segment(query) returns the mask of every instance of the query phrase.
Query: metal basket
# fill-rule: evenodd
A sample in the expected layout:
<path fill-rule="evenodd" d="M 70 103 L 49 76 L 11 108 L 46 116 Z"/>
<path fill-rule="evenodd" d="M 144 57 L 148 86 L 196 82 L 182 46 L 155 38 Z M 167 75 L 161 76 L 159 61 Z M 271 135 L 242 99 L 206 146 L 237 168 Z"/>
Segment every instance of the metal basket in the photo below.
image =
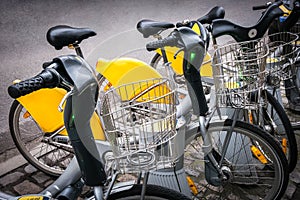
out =
<path fill-rule="evenodd" d="M 113 157 L 110 161 L 116 169 L 123 173 L 146 171 L 157 169 L 166 168 L 172 166 L 177 158 L 177 153 L 175 148 L 173 139 L 176 135 L 175 124 L 176 126 L 175 97 L 174 90 L 171 89 L 169 80 L 165 79 L 152 79 L 123 85 L 119 87 L 110 89 L 103 97 L 102 110 L 101 114 L 105 129 L 106 136 L 112 147 Z"/>
<path fill-rule="evenodd" d="M 266 59 L 269 52 L 268 47 L 263 41 L 247 41 L 249 42 L 234 43 L 219 47 L 216 47 L 213 58 L 213 74 L 215 83 L 216 97 L 216 105 L 220 107 L 246 108 L 250 107 L 254 109 L 265 103 L 260 101 L 261 89 L 263 89 L 265 85 L 265 73 Z"/>
<path fill-rule="evenodd" d="M 267 64 L 266 68 L 268 73 L 267 75 L 270 81 L 275 85 L 279 85 L 280 80 L 286 80 L 291 78 L 294 74 L 294 63 L 297 56 L 297 45 L 298 35 L 294 33 L 286 32 L 274 33 L 276 34 L 267 35 L 261 39 L 264 43 L 268 44 L 269 50 L 269 55 L 267 59 Z"/>

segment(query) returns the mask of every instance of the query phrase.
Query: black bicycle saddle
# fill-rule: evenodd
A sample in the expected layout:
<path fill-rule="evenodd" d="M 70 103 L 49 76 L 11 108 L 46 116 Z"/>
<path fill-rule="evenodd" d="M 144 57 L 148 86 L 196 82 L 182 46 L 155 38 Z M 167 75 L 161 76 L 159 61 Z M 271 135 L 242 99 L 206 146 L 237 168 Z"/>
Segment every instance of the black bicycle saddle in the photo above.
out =
<path fill-rule="evenodd" d="M 159 22 L 151 20 L 144 19 L 140 21 L 139 21 L 137 25 L 137 28 L 139 32 L 143 34 L 144 38 L 148 38 L 149 36 L 157 34 L 165 30 L 170 28 L 174 28 L 175 26 L 174 24 L 167 22 Z"/>
<path fill-rule="evenodd" d="M 227 20 L 221 19 L 213 20 L 212 27 L 212 34 L 214 38 L 216 38 L 223 35 L 229 35 L 233 37 L 237 42 L 240 42 L 252 40 L 260 38 L 265 34 L 268 28 L 274 19 L 284 14 L 284 13 L 279 7 L 283 3 L 280 1 L 274 3 L 270 6 L 268 8 L 262 16 L 254 26 L 246 27 L 241 26 Z"/>
<path fill-rule="evenodd" d="M 223 7 L 217 6 L 215 6 L 215 7 L 211 9 L 208 13 L 196 20 L 202 24 L 211 24 L 213 20 L 218 19 L 223 19 L 225 15 L 225 11 Z"/>
<path fill-rule="evenodd" d="M 83 40 L 95 35 L 97 34 L 93 31 L 87 28 L 76 28 L 65 25 L 59 25 L 49 29 L 46 36 L 47 37 L 47 41 L 53 46 L 54 46 L 56 50 L 60 50 L 61 49 L 65 46 L 67 46 L 71 44 L 78 44 Z"/>

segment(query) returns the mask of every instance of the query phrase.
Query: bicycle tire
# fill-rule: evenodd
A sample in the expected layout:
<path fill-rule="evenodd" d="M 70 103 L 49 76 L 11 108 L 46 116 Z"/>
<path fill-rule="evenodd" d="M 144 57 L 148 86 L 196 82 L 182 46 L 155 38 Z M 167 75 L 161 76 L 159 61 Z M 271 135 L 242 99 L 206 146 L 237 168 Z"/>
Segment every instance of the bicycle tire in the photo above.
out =
<path fill-rule="evenodd" d="M 199 192 L 195 196 L 200 199 L 271 199 L 279 199 L 283 196 L 288 184 L 288 180 L 287 161 L 282 151 L 276 141 L 268 134 L 256 126 L 241 121 L 237 121 L 232 131 L 230 141 L 228 150 L 222 163 L 219 158 L 219 166 L 229 179 L 218 186 L 214 186 L 208 183 L 205 179 L 205 171 L 203 157 L 202 146 L 203 146 L 201 137 L 196 138 L 186 147 L 185 156 L 185 164 L 186 172 L 194 182 Z M 216 152 L 223 152 L 223 144 L 224 140 L 223 135 L 227 133 L 231 128 L 233 122 L 230 118 L 222 122 L 214 122 L 210 123 L 207 133 L 212 136 L 213 146 Z M 254 144 L 257 147 L 268 162 L 264 164 L 252 153 L 250 146 Z"/>
<path fill-rule="evenodd" d="M 269 91 L 265 90 L 262 92 L 264 93 L 263 98 L 267 98 L 267 106 L 262 108 L 264 112 L 259 114 L 263 114 L 262 120 L 263 118 L 264 122 L 264 125 L 268 125 L 272 126 L 271 122 L 269 121 L 271 120 L 275 123 L 276 127 L 273 126 L 270 131 L 266 131 L 269 133 L 278 141 L 282 144 L 283 137 L 287 139 L 287 150 L 286 155 L 288 162 L 289 172 L 291 172 L 296 168 L 298 154 L 297 143 L 293 129 L 290 121 L 284 109 L 277 100 Z M 265 129 L 264 127 L 261 128 Z M 267 119 L 270 118 L 272 119 Z"/>
<path fill-rule="evenodd" d="M 71 160 L 74 154 L 71 146 L 67 145 L 64 147 L 59 146 L 59 143 L 53 144 L 47 139 L 46 133 L 43 132 L 39 126 L 22 105 L 16 100 L 14 100 L 10 109 L 9 114 L 9 126 L 11 135 L 14 142 L 17 148 L 22 155 L 28 162 L 36 168 L 51 176 L 57 176 L 61 175 Z"/>
<path fill-rule="evenodd" d="M 186 200 L 191 199 L 176 191 L 163 187 L 155 185 L 150 185 L 150 184 L 146 186 L 145 198 L 143 199 L 148 200 L 162 200 L 166 199 L 171 200 Z M 128 190 L 126 190 L 109 195 L 108 200 L 126 199 L 127 200 L 140 200 L 141 198 L 142 185 L 138 184 L 137 185 L 133 185 L 133 187 Z"/>

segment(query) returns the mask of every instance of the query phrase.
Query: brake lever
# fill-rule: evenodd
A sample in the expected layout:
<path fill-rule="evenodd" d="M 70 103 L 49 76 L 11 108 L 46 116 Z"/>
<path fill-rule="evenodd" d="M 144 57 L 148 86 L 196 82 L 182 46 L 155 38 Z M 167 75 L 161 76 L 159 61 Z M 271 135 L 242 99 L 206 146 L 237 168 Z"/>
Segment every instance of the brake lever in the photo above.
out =
<path fill-rule="evenodd" d="M 180 48 L 174 55 L 174 59 L 176 59 L 178 54 L 182 51 L 184 51 L 184 47 Z"/>
<path fill-rule="evenodd" d="M 67 98 L 71 96 L 72 94 L 73 96 L 73 90 L 72 90 L 67 93 L 66 94 L 61 101 L 58 107 L 58 111 L 61 112 L 63 112 L 64 109 L 63 106 Z"/>

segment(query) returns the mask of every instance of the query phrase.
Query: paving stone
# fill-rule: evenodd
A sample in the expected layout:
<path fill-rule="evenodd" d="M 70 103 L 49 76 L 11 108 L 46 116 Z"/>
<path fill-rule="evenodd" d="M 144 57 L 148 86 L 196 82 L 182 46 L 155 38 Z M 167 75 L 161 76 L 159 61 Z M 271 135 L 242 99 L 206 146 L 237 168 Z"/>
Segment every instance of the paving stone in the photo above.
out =
<path fill-rule="evenodd" d="M 53 180 L 49 180 L 47 181 L 43 184 L 45 188 L 47 187 L 55 181 Z"/>
<path fill-rule="evenodd" d="M 37 169 L 31 165 L 29 165 L 31 164 L 27 165 L 24 169 L 26 173 L 31 174 L 37 171 Z"/>
<path fill-rule="evenodd" d="M 293 198 L 296 200 L 300 199 L 300 188 L 298 185 L 295 193 L 294 192 Z"/>
<path fill-rule="evenodd" d="M 21 183 L 13 187 L 13 188 L 19 195 L 30 194 L 34 194 L 39 193 L 42 189 L 42 188 L 31 182 L 27 180 L 26 180 Z"/>
<path fill-rule="evenodd" d="M 24 174 L 20 172 L 14 172 L 5 176 L 0 179 L 0 185 L 5 186 L 14 182 L 20 179 L 20 177 L 24 176 Z"/>
<path fill-rule="evenodd" d="M 32 176 L 32 178 L 34 178 L 39 184 L 43 183 L 48 180 L 50 179 L 50 177 L 41 172 L 38 172 L 38 173 Z"/>
<path fill-rule="evenodd" d="M 293 171 L 290 175 L 290 180 L 295 183 L 298 184 L 300 184 L 300 172 L 298 171 Z"/>
<path fill-rule="evenodd" d="M 284 198 L 290 200 L 293 199 L 293 196 L 296 191 L 297 188 L 295 184 L 292 184 L 290 183 L 287 188 L 286 192 L 285 193 L 285 197 L 287 198 Z"/>

